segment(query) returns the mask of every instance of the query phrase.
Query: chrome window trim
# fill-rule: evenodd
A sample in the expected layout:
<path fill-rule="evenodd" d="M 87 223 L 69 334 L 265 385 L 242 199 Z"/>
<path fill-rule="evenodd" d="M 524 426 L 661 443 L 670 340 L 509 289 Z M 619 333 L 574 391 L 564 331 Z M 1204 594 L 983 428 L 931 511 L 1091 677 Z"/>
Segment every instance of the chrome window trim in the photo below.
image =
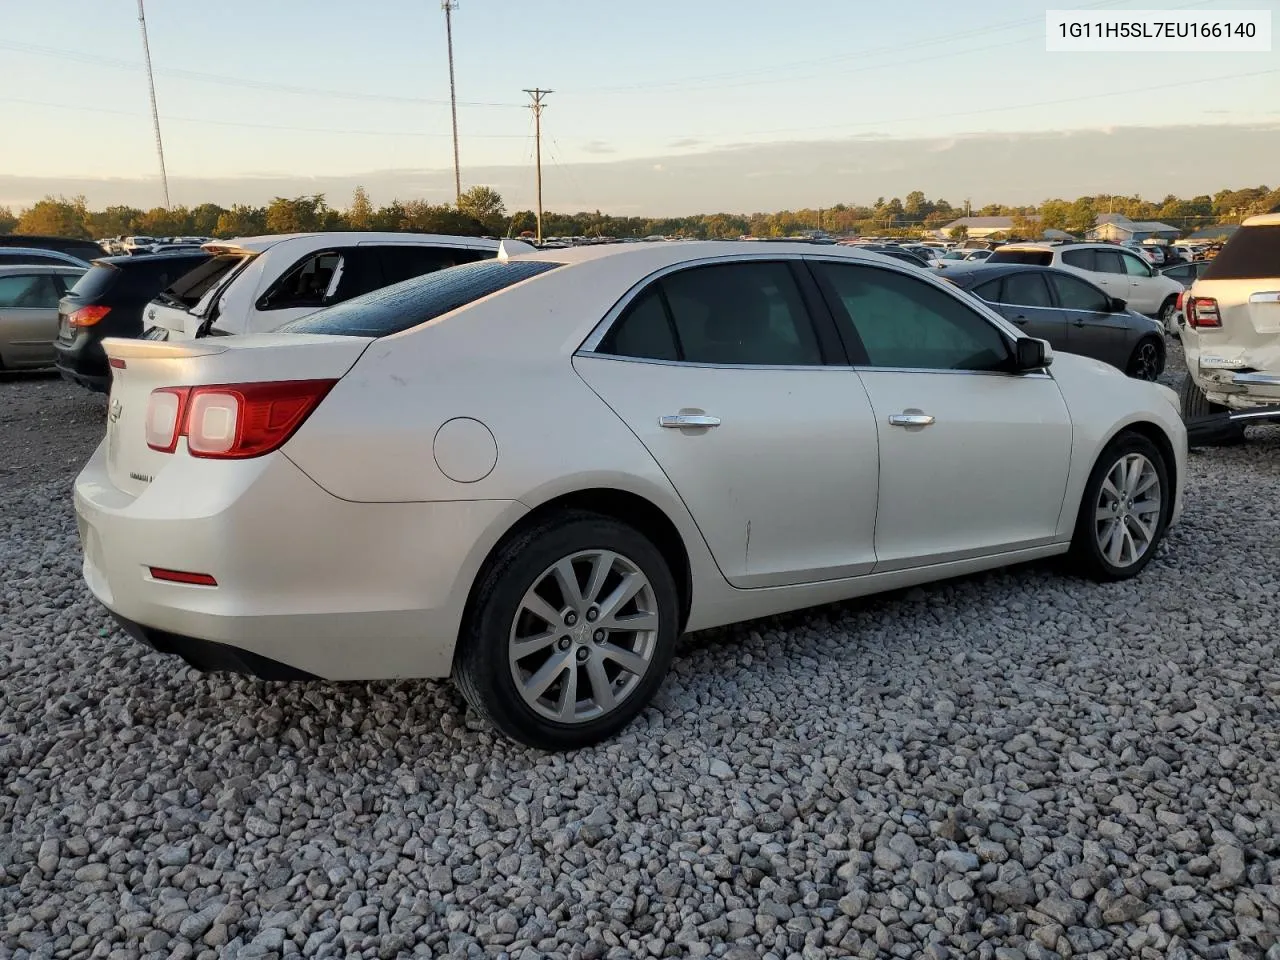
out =
<path fill-rule="evenodd" d="M 983 376 L 1025 379 L 1053 379 L 1047 368 L 1021 374 L 1005 371 L 960 370 L 936 368 L 880 367 L 868 365 L 796 365 L 724 364 L 629 357 L 580 350 L 575 352 L 574 358 L 594 359 L 622 363 L 634 363 L 684 368 L 755 371 L 783 371 L 802 372 L 825 371 L 865 373 L 910 373 L 944 375 Z"/>

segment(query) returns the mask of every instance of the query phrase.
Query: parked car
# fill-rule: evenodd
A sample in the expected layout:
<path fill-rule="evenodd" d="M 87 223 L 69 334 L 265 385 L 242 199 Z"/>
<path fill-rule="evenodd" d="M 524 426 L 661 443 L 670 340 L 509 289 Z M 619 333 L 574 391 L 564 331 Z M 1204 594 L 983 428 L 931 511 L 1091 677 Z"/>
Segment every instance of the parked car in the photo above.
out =
<path fill-rule="evenodd" d="M 1109 364 L 1135 378 L 1155 381 L 1164 370 L 1166 354 L 1160 323 L 1127 308 L 1123 300 L 1114 299 L 1082 277 L 1056 268 L 1011 264 L 978 264 L 949 268 L 943 275 L 944 279 L 982 299 L 1029 335 L 1047 340 L 1054 349 L 1089 356 Z"/>
<path fill-rule="evenodd" d="M 497 255 L 498 241 L 477 238 L 420 234 L 337 232 L 267 236 L 209 243 L 203 247 L 213 258 L 152 301 L 144 315 L 149 329 L 143 334 L 151 339 L 191 339 L 210 334 L 266 332 L 320 309 L 421 274 Z"/>
<path fill-rule="evenodd" d="M 53 236 L 36 235 L 0 234 L 0 250 L 9 247 L 59 252 L 73 256 L 80 262 L 87 264 L 90 260 L 104 255 L 105 251 L 101 246 L 91 240 Z"/>
<path fill-rule="evenodd" d="M 0 248 L 0 266 L 29 265 L 39 264 L 72 266 L 87 269 L 90 264 L 77 256 L 46 248 L 32 248 L 9 246 Z"/>
<path fill-rule="evenodd" d="M 993 251 L 983 248 L 957 248 L 943 254 L 938 260 L 941 265 L 948 268 L 954 265 L 972 263 L 982 263 L 991 257 Z"/>
<path fill-rule="evenodd" d="M 1177 298 L 1184 288 L 1174 279 L 1159 275 L 1146 260 L 1131 250 L 1115 244 L 1099 243 L 1082 243 L 1060 244 L 1037 242 L 1005 245 L 996 249 L 987 262 L 992 263 L 1020 263 L 1042 266 L 1053 266 L 1080 274 L 1104 290 L 1109 296 L 1125 300 L 1132 309 L 1158 319 L 1166 330 L 1174 330 Z"/>
<path fill-rule="evenodd" d="M 124 250 L 129 254 L 144 253 L 148 251 L 150 247 L 156 243 L 156 238 L 149 236 L 137 235 L 139 236 L 132 236 L 124 237 L 121 243 Z"/>
<path fill-rule="evenodd" d="M 1217 421 L 1205 428 L 1217 441 L 1241 440 L 1247 423 L 1280 419 L 1280 212 L 1247 218 L 1191 287 L 1184 299 L 1185 323 L 1180 330 L 1188 371 L 1182 385 L 1183 414 L 1189 421 L 1212 417 Z"/>
<path fill-rule="evenodd" d="M 107 339 L 107 355 L 126 373 L 113 384 L 106 437 L 77 479 L 75 493 L 87 585 L 133 635 L 202 669 L 236 669 L 274 678 L 454 677 L 468 700 L 506 736 L 543 748 L 577 748 L 616 733 L 647 704 L 664 678 L 680 633 L 1052 555 L 1069 554 L 1082 573 L 1106 581 L 1138 574 L 1181 511 L 1187 446 L 1174 392 L 1030 338 L 972 296 L 885 256 L 834 246 L 696 242 L 594 246 L 496 258 L 437 272 L 297 319 L 275 333 L 181 342 Z"/>
<path fill-rule="evenodd" d="M 1188 288 L 1205 273 L 1209 266 L 1209 261 L 1193 261 L 1189 262 L 1183 261 L 1161 268 L 1161 274 L 1169 277 Z"/>
<path fill-rule="evenodd" d="M 0 265 L 0 369 L 13 370 L 51 367 L 54 363 L 53 343 L 58 328 L 58 300 L 78 280 L 84 269 L 70 265 L 35 265 Z"/>
<path fill-rule="evenodd" d="M 105 337 L 140 337 L 143 330 L 142 312 L 151 299 L 192 270 L 210 259 L 211 255 L 199 248 L 187 252 L 99 258 L 58 303 L 58 331 L 55 346 L 58 368 L 63 378 L 95 391 L 107 392 L 111 381 L 110 369 L 101 343 Z"/>

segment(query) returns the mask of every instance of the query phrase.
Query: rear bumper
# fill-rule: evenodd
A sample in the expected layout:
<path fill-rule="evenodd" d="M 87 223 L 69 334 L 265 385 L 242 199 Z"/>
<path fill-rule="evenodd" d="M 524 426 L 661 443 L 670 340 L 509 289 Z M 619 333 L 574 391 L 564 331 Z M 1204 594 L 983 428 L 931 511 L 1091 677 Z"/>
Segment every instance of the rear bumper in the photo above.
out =
<path fill-rule="evenodd" d="M 99 340 L 90 340 L 82 335 L 70 342 L 57 339 L 54 344 L 56 366 L 63 379 L 96 392 L 109 392 L 111 381 L 108 360 Z"/>
<path fill-rule="evenodd" d="M 493 544 L 526 509 L 515 501 L 462 501 L 443 503 L 355 503 L 330 496 L 281 453 L 240 461 L 201 461 L 179 454 L 137 497 L 117 489 L 107 476 L 104 446 L 100 446 L 76 480 L 74 497 L 84 557 L 83 576 L 92 593 L 137 636 L 159 650 L 177 653 L 201 669 L 231 669 L 263 675 L 312 676 L 335 680 L 447 676 L 471 583 Z M 174 583 L 151 576 L 151 567 L 210 574 L 218 586 Z"/>

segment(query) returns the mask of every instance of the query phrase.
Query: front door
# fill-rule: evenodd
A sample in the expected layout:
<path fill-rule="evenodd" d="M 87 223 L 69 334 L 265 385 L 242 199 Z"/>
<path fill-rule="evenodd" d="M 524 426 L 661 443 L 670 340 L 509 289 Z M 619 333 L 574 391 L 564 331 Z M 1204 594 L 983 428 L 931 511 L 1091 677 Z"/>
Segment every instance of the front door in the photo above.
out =
<path fill-rule="evenodd" d="M 574 368 L 644 444 L 688 508 L 726 579 L 737 587 L 761 587 L 854 576 L 873 569 L 878 473 L 876 425 L 862 383 L 833 350 L 834 329 L 818 330 L 801 290 L 800 261 L 746 259 L 729 263 L 691 267 L 655 280 L 627 307 L 595 350 L 576 355 Z"/>
<path fill-rule="evenodd" d="M 1128 338 L 1127 318 L 1125 314 L 1111 311 L 1109 299 L 1104 292 L 1082 279 L 1059 272 L 1052 277 L 1054 290 L 1067 318 L 1067 350 L 1104 361 L 1124 370 L 1127 364 Z"/>
<path fill-rule="evenodd" d="M 890 269 L 817 260 L 813 266 L 857 349 L 860 376 L 868 391 L 876 421 L 880 452 L 880 494 L 875 536 L 876 572 L 1001 553 L 1051 542 L 1055 537 L 1066 486 L 1072 431 L 1068 412 L 1055 381 L 1046 373 L 1009 374 L 1010 339 L 991 321 L 941 286 Z"/>

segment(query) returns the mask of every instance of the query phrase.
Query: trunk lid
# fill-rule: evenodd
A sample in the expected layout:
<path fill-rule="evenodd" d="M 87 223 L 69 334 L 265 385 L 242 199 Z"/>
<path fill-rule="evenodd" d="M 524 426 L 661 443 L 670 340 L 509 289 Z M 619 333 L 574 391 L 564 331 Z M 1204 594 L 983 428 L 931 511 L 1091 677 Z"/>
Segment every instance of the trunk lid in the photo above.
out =
<path fill-rule="evenodd" d="M 106 457 L 109 477 L 116 488 L 135 496 L 141 494 L 176 457 L 187 457 L 184 439 L 171 454 L 151 449 L 146 442 L 146 418 L 152 392 L 158 388 L 288 380 L 338 379 L 346 374 L 373 339 L 369 338 L 297 334 L 265 335 L 169 342 L 146 339 L 105 338 L 102 343 L 112 365 L 112 380 L 108 403 Z"/>

